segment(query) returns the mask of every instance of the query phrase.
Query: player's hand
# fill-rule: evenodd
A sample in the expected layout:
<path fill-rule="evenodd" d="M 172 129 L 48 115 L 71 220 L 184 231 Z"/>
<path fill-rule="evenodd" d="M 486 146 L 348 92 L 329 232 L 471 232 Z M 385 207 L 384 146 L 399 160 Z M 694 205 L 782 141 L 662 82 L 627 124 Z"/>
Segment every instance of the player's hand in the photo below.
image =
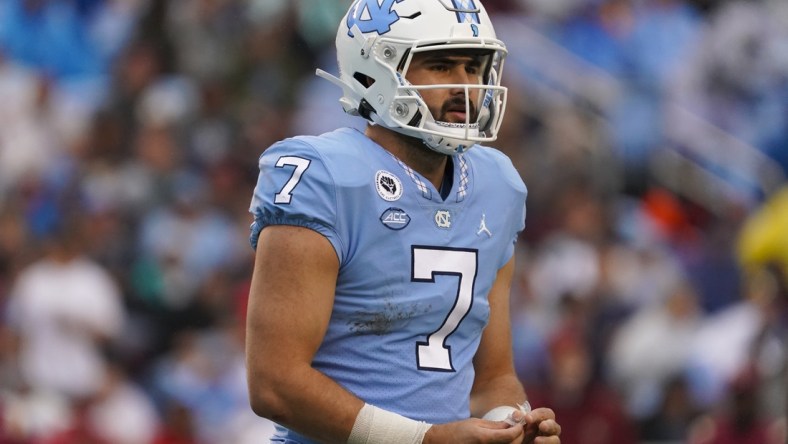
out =
<path fill-rule="evenodd" d="M 539 408 L 530 412 L 525 415 L 525 430 L 523 444 L 560 444 L 560 440 L 561 426 L 556 422 L 554 412 L 548 408 Z"/>
<path fill-rule="evenodd" d="M 475 418 L 471 418 L 462 421 L 433 425 L 427 432 L 423 440 L 423 444 L 519 444 L 523 443 L 524 432 L 522 424 L 513 426 L 501 421 L 497 422 Z"/>

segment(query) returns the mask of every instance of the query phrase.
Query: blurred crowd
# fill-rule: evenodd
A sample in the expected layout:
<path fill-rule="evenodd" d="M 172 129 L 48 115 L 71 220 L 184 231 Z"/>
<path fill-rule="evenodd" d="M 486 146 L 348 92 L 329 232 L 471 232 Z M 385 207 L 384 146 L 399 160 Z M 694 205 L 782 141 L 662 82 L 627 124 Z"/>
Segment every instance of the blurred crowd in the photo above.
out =
<path fill-rule="evenodd" d="M 240 444 L 265 442 L 273 427 L 248 409 L 243 357 L 245 306 L 252 265 L 248 207 L 257 175 L 257 156 L 274 141 L 297 134 L 316 134 L 341 126 L 363 127 L 364 122 L 341 113 L 338 89 L 314 76 L 315 67 L 337 72 L 333 44 L 336 26 L 351 0 L 1 0 L 0 17 L 0 444 Z M 518 244 L 512 315 L 517 370 L 534 405 L 553 407 L 563 427 L 562 443 L 785 444 L 788 395 L 788 119 L 788 1 L 773 0 L 485 0 L 497 30 L 510 49 L 503 81 L 510 89 L 505 125 L 495 145 L 511 157 L 529 188 L 527 226 Z"/>

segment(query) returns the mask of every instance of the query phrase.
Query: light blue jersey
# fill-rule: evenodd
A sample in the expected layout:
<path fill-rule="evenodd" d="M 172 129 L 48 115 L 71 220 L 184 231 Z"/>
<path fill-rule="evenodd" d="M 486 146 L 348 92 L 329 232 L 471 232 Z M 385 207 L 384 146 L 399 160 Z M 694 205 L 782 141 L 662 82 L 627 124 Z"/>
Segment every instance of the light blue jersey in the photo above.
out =
<path fill-rule="evenodd" d="M 512 257 L 516 236 L 524 227 L 526 188 L 509 159 L 497 150 L 479 146 L 453 158 L 454 175 L 451 192 L 444 201 L 431 183 L 360 132 L 349 129 L 342 129 L 316 137 L 296 137 L 275 144 L 260 157 L 260 174 L 250 209 L 254 216 L 251 240 L 255 247 L 259 233 L 266 225 L 285 224 L 307 227 L 324 235 L 332 243 L 340 262 L 333 312 L 323 343 L 314 357 L 313 366 L 365 402 L 413 419 L 436 424 L 469 418 L 469 396 L 474 378 L 472 361 L 489 316 L 488 294 L 500 268 Z M 313 441 L 281 428 L 274 442 L 307 443 Z"/>

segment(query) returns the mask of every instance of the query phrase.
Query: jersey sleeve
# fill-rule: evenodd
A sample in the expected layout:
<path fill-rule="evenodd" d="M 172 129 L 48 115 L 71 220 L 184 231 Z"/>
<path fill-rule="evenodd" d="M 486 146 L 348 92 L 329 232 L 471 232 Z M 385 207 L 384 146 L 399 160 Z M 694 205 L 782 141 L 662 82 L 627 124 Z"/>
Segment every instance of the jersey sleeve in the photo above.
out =
<path fill-rule="evenodd" d="M 315 148 L 307 142 L 296 139 L 287 139 L 273 145 L 259 157 L 259 174 L 249 210 L 255 218 L 251 226 L 250 243 L 256 250 L 258 237 L 263 228 L 270 225 L 292 225 L 311 229 L 325 236 L 331 242 L 341 262 L 343 255 L 343 243 L 337 229 L 337 207 L 336 186 L 331 174 Z"/>

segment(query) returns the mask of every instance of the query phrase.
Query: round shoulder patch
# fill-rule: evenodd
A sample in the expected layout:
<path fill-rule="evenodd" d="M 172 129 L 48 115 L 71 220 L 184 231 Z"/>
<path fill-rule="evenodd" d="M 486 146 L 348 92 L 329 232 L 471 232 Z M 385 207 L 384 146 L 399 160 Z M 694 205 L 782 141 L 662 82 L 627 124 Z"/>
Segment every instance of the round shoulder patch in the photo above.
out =
<path fill-rule="evenodd" d="M 402 183 L 398 177 L 388 171 L 380 170 L 376 172 L 375 182 L 376 190 L 380 197 L 389 202 L 399 200 L 403 193 Z"/>

